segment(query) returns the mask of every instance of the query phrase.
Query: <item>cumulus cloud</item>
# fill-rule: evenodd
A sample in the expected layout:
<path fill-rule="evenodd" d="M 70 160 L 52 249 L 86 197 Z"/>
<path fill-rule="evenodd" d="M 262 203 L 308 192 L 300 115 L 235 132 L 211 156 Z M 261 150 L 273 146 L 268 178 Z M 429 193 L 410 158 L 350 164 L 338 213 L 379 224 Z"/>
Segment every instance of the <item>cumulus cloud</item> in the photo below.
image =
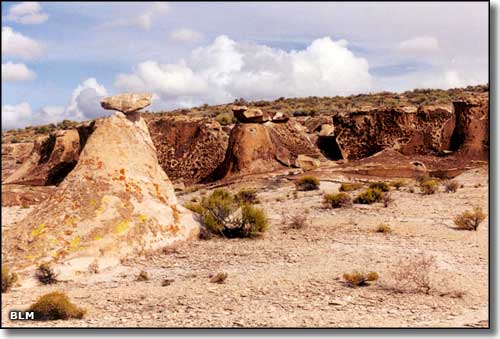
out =
<path fill-rule="evenodd" d="M 1 68 L 2 77 L 1 75 L 2 81 L 7 83 L 9 82 L 26 81 L 31 81 L 36 78 L 36 74 L 31 70 L 23 63 L 16 63 L 8 62 L 3 64 Z"/>
<path fill-rule="evenodd" d="M 325 96 L 344 95 L 367 91 L 371 88 L 373 80 L 369 72 L 368 62 L 363 58 L 355 56 L 349 49 L 346 40 L 334 41 L 328 37 L 315 40 L 304 50 L 289 52 L 263 45 L 239 43 L 225 36 L 219 36 L 210 45 L 193 50 L 187 58 L 171 64 L 161 64 L 155 61 L 148 61 L 138 64 L 133 73 L 118 75 L 115 81 L 115 87 L 124 91 L 150 91 L 156 94 L 167 108 L 179 106 L 191 106 L 206 103 L 212 104 L 228 102 L 241 97 L 248 99 L 270 99 L 282 96 L 290 97 L 309 96 Z"/>
<path fill-rule="evenodd" d="M 64 119 L 64 107 L 58 106 L 49 106 L 43 107 L 36 111 L 33 111 L 31 105 L 26 102 L 22 102 L 17 105 L 6 105 L 2 106 L 2 127 L 4 130 L 44 124 L 55 123 L 59 122 Z"/>
<path fill-rule="evenodd" d="M 416 37 L 408 40 L 401 41 L 398 46 L 398 49 L 402 54 L 414 56 L 420 56 L 425 55 L 434 54 L 440 50 L 438 41 L 435 37 L 425 36 L 420 37 Z"/>
<path fill-rule="evenodd" d="M 203 35 L 199 32 L 191 29 L 185 28 L 181 28 L 175 30 L 170 33 L 170 38 L 178 42 L 185 43 L 191 43 L 199 41 Z"/>
<path fill-rule="evenodd" d="M 147 9 L 136 16 L 127 18 L 119 18 L 106 23 L 101 27 L 137 27 L 144 30 L 150 30 L 153 25 L 154 21 L 161 15 L 168 13 L 169 9 L 168 3 L 160 2 L 153 2 Z"/>
<path fill-rule="evenodd" d="M 79 85 L 77 87 L 73 92 L 70 100 L 65 110 L 65 115 L 68 119 L 79 120 L 93 119 L 110 113 L 110 111 L 106 111 L 100 107 L 100 98 L 109 95 L 105 87 L 97 82 L 96 78 L 89 78 Z"/>
<path fill-rule="evenodd" d="M 33 59 L 42 56 L 44 53 L 44 49 L 41 43 L 38 42 L 15 31 L 10 27 L 6 26 L 2 26 L 2 55 L 9 56 L 18 57 L 26 59 Z"/>
<path fill-rule="evenodd" d="M 38 2 L 21 2 L 21 3 L 14 5 L 10 7 L 8 13 L 4 18 L 7 21 L 11 21 L 23 24 L 40 24 L 44 22 L 48 19 L 48 14 L 44 13 L 41 6 Z"/>

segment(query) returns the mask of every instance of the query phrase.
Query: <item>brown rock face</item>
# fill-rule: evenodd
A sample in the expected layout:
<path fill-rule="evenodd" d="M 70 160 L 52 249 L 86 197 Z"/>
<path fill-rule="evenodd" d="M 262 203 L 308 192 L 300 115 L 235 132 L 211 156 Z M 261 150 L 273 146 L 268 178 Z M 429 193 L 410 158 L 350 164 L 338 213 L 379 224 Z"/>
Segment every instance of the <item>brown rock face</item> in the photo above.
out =
<path fill-rule="evenodd" d="M 105 109 L 114 110 L 122 112 L 125 114 L 130 114 L 146 107 L 150 105 L 151 103 L 152 94 L 146 93 L 126 93 L 104 98 L 101 101 L 101 106 Z"/>
<path fill-rule="evenodd" d="M 188 117 L 163 117 L 147 121 L 152 140 L 157 150 L 159 162 L 171 180 L 184 182 L 186 184 L 198 183 L 206 179 L 223 162 L 228 144 L 228 137 L 227 133 L 223 131 L 219 123 L 209 119 L 204 119 Z"/>
<path fill-rule="evenodd" d="M 59 184 L 75 166 L 79 158 L 80 153 L 88 137 L 93 132 L 94 124 L 83 124 L 76 129 L 59 131 L 52 134 L 47 137 L 42 137 L 35 142 L 30 155 L 17 170 L 4 180 L 3 184 L 16 184 L 33 185 L 38 186 Z"/>
<path fill-rule="evenodd" d="M 489 137 L 488 133 L 489 115 L 489 106 L 487 93 L 474 98 L 466 98 L 459 101 L 453 102 L 456 120 L 455 127 L 451 138 L 450 145 L 451 150 L 457 151 L 457 154 L 468 159 L 487 160 L 489 151 Z"/>
<path fill-rule="evenodd" d="M 100 268 L 117 264 L 128 255 L 137 255 L 165 247 L 176 241 L 189 239 L 197 234 L 199 227 L 191 212 L 178 205 L 171 182 L 159 165 L 155 149 L 144 120 L 130 121 L 120 112 L 110 117 L 97 121 L 95 129 L 81 153 L 78 164 L 58 187 L 56 192 L 47 200 L 41 204 L 23 220 L 3 232 L 3 260 L 16 268 L 32 270 L 34 264 L 47 261 L 53 262 L 63 279 L 79 271 L 86 271 L 90 263 L 97 263 Z"/>
<path fill-rule="evenodd" d="M 2 182 L 13 173 L 21 166 L 23 162 L 27 160 L 31 153 L 34 145 L 33 143 L 15 143 L 11 144 L 2 144 Z"/>
<path fill-rule="evenodd" d="M 271 119 L 269 115 L 261 110 L 257 108 L 249 108 L 245 106 L 233 106 L 232 110 L 234 115 L 240 122 L 245 123 L 263 123 Z"/>

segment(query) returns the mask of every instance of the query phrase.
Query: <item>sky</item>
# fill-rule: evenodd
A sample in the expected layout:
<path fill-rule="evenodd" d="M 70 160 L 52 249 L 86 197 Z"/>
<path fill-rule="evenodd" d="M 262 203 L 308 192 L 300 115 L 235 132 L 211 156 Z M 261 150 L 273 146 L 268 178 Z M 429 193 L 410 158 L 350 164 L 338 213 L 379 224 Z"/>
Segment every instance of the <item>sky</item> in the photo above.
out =
<path fill-rule="evenodd" d="M 387 91 L 403 91 L 416 88 L 451 88 L 488 83 L 488 2 L 271 2 L 265 3 L 211 2 L 18 2 L 2 1 L 2 128 L 7 129 L 58 122 L 64 119 L 85 120 L 111 114 L 100 107 L 99 98 L 124 92 L 153 92 L 152 110 L 165 110 L 209 104 L 229 103 L 239 98 L 250 100 L 271 100 L 281 97 L 332 96 Z"/>

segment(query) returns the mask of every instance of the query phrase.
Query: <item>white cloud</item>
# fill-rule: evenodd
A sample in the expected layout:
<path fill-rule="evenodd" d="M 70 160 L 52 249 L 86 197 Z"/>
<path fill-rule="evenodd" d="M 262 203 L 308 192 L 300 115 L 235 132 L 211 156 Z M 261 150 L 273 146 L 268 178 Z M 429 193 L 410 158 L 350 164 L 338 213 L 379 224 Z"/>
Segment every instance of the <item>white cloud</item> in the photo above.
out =
<path fill-rule="evenodd" d="M 144 30 L 150 30 L 154 22 L 158 16 L 168 13 L 169 9 L 168 3 L 160 2 L 153 2 L 147 9 L 136 16 L 127 18 L 119 18 L 106 23 L 100 27 L 136 27 L 140 28 Z"/>
<path fill-rule="evenodd" d="M 7 26 L 2 26 L 2 55 L 9 56 L 18 57 L 26 59 L 31 59 L 39 57 L 44 54 L 44 49 L 42 45 L 38 42 L 15 31 L 11 28 Z"/>
<path fill-rule="evenodd" d="M 100 107 L 100 98 L 108 95 L 106 88 L 97 82 L 96 78 L 89 78 L 79 85 L 77 87 L 73 92 L 69 103 L 64 112 L 68 119 L 78 120 L 93 119 L 110 113 L 110 111 L 106 111 Z"/>
<path fill-rule="evenodd" d="M 21 2 L 21 3 L 14 5 L 9 8 L 8 14 L 3 18 L 7 21 L 11 21 L 23 24 L 40 24 L 44 22 L 48 19 L 48 14 L 44 13 L 41 6 L 38 2 Z"/>
<path fill-rule="evenodd" d="M 315 40 L 304 50 L 289 52 L 262 45 L 238 43 L 225 36 L 218 36 L 211 45 L 193 50 L 188 58 L 173 64 L 163 64 L 153 61 L 139 63 L 132 74 L 118 74 L 114 86 L 123 91 L 149 91 L 155 93 L 166 107 L 190 106 L 206 103 L 211 104 L 229 102 L 240 97 L 248 99 L 270 99 L 279 97 L 320 96 L 346 95 L 370 90 L 373 80 L 369 72 L 369 65 L 365 59 L 354 55 L 348 48 L 345 40 L 334 41 L 327 37 Z"/>
<path fill-rule="evenodd" d="M 23 63 L 16 63 L 8 62 L 1 65 L 1 76 L 2 82 L 6 82 L 27 81 L 31 81 L 36 78 L 36 74 L 31 70 Z"/>
<path fill-rule="evenodd" d="M 10 129 L 30 125 L 32 120 L 32 112 L 31 107 L 28 102 L 23 102 L 17 105 L 6 105 L 2 106 L 2 129 Z"/>
<path fill-rule="evenodd" d="M 170 38 L 178 42 L 187 43 L 191 43 L 199 41 L 202 37 L 202 35 L 200 32 L 186 28 L 182 28 L 171 31 Z"/>
<path fill-rule="evenodd" d="M 439 51 L 440 49 L 438 41 L 435 37 L 425 36 L 420 37 L 416 37 L 408 40 L 405 40 L 399 43 L 398 49 L 401 53 L 406 55 L 417 56 L 433 54 Z"/>

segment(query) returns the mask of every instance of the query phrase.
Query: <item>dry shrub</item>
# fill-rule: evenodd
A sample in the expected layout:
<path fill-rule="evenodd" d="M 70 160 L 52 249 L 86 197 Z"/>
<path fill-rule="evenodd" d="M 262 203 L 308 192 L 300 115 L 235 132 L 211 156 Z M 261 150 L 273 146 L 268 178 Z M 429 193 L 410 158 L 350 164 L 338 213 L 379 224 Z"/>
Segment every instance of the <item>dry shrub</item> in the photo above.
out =
<path fill-rule="evenodd" d="M 342 183 L 339 189 L 340 192 L 347 192 L 354 191 L 360 189 L 364 186 L 362 183 Z"/>
<path fill-rule="evenodd" d="M 365 273 L 357 271 L 353 271 L 353 272 L 343 274 L 343 278 L 346 284 L 347 284 L 352 287 L 363 286 L 368 285 L 367 282 L 371 281 L 375 281 L 379 279 L 379 276 L 377 272 L 371 272 Z"/>
<path fill-rule="evenodd" d="M 2 284 L 2 288 L 1 293 L 5 293 L 9 291 L 12 287 L 18 280 L 18 277 L 16 273 L 11 273 L 6 267 L 2 266 L 1 271 Z"/>
<path fill-rule="evenodd" d="M 447 181 L 444 183 L 445 191 L 445 192 L 449 193 L 453 193 L 456 192 L 459 186 L 459 184 L 455 181 Z"/>
<path fill-rule="evenodd" d="M 481 222 L 485 220 L 486 216 L 481 207 L 476 207 L 471 211 L 467 211 L 455 217 L 454 222 L 458 229 L 465 230 L 472 230 L 476 231 Z"/>
<path fill-rule="evenodd" d="M 434 256 L 427 256 L 423 254 L 418 258 L 408 261 L 400 260 L 396 265 L 392 273 L 395 289 L 400 292 L 408 291 L 417 292 L 422 292 L 426 294 L 429 294 L 432 288 L 432 276 L 436 266 L 436 260 Z"/>
<path fill-rule="evenodd" d="M 27 311 L 35 313 L 35 320 L 66 320 L 71 318 L 82 319 L 86 311 L 78 307 L 72 303 L 70 301 L 66 294 L 59 292 L 54 292 L 41 296 L 35 303 L 31 305 Z"/>
<path fill-rule="evenodd" d="M 390 189 L 389 183 L 388 185 L 387 183 L 380 181 L 372 183 L 369 186 L 369 188 L 374 189 L 378 189 L 383 192 L 388 192 Z"/>
<path fill-rule="evenodd" d="M 45 285 L 57 283 L 57 275 L 52 268 L 49 263 L 44 263 L 40 264 L 35 273 L 36 278 L 43 284 Z"/>
<path fill-rule="evenodd" d="M 391 182 L 390 185 L 396 189 L 397 190 L 398 190 L 402 187 L 406 186 L 407 184 L 408 183 L 404 180 L 400 179 L 401 180 L 396 180 Z"/>
<path fill-rule="evenodd" d="M 252 188 L 246 188 L 242 189 L 237 193 L 235 197 L 237 201 L 243 204 L 258 204 L 259 202 L 256 189 Z"/>
<path fill-rule="evenodd" d="M 308 219 L 308 212 L 304 211 L 304 213 L 298 214 L 292 214 L 284 213 L 282 217 L 282 223 L 292 229 L 303 229 L 309 226 Z"/>
<path fill-rule="evenodd" d="M 220 272 L 210 277 L 210 282 L 212 283 L 216 283 L 220 284 L 224 283 L 228 276 L 228 274 L 223 272 Z"/>
<path fill-rule="evenodd" d="M 348 207 L 352 206 L 352 199 L 349 194 L 342 192 L 335 194 L 325 194 L 324 197 L 324 202 L 326 206 L 333 208 L 337 208 Z"/>
<path fill-rule="evenodd" d="M 438 181 L 434 180 L 430 179 L 432 180 L 425 180 L 420 183 L 420 188 L 422 193 L 426 195 L 434 194 L 438 190 L 439 184 L 438 186 Z"/>
<path fill-rule="evenodd" d="M 388 225 L 384 223 L 380 223 L 382 224 L 379 224 L 376 230 L 376 232 L 381 233 L 387 234 L 392 232 L 392 230 L 389 225 Z"/>
<path fill-rule="evenodd" d="M 371 204 L 377 202 L 383 201 L 384 196 L 384 192 L 377 188 L 368 188 L 368 189 L 364 191 L 357 196 L 354 201 L 355 203 L 364 204 Z"/>
<path fill-rule="evenodd" d="M 136 279 L 136 281 L 149 281 L 149 275 L 146 271 L 142 270 L 138 275 Z"/>
<path fill-rule="evenodd" d="M 319 179 L 314 176 L 305 176 L 298 179 L 295 183 L 296 189 L 300 191 L 308 191 L 315 190 L 319 189 L 319 185 L 320 183 Z"/>
<path fill-rule="evenodd" d="M 390 193 L 385 193 L 383 196 L 382 200 L 384 205 L 384 207 L 388 207 L 390 203 L 392 203 L 394 199 L 392 197 Z"/>

